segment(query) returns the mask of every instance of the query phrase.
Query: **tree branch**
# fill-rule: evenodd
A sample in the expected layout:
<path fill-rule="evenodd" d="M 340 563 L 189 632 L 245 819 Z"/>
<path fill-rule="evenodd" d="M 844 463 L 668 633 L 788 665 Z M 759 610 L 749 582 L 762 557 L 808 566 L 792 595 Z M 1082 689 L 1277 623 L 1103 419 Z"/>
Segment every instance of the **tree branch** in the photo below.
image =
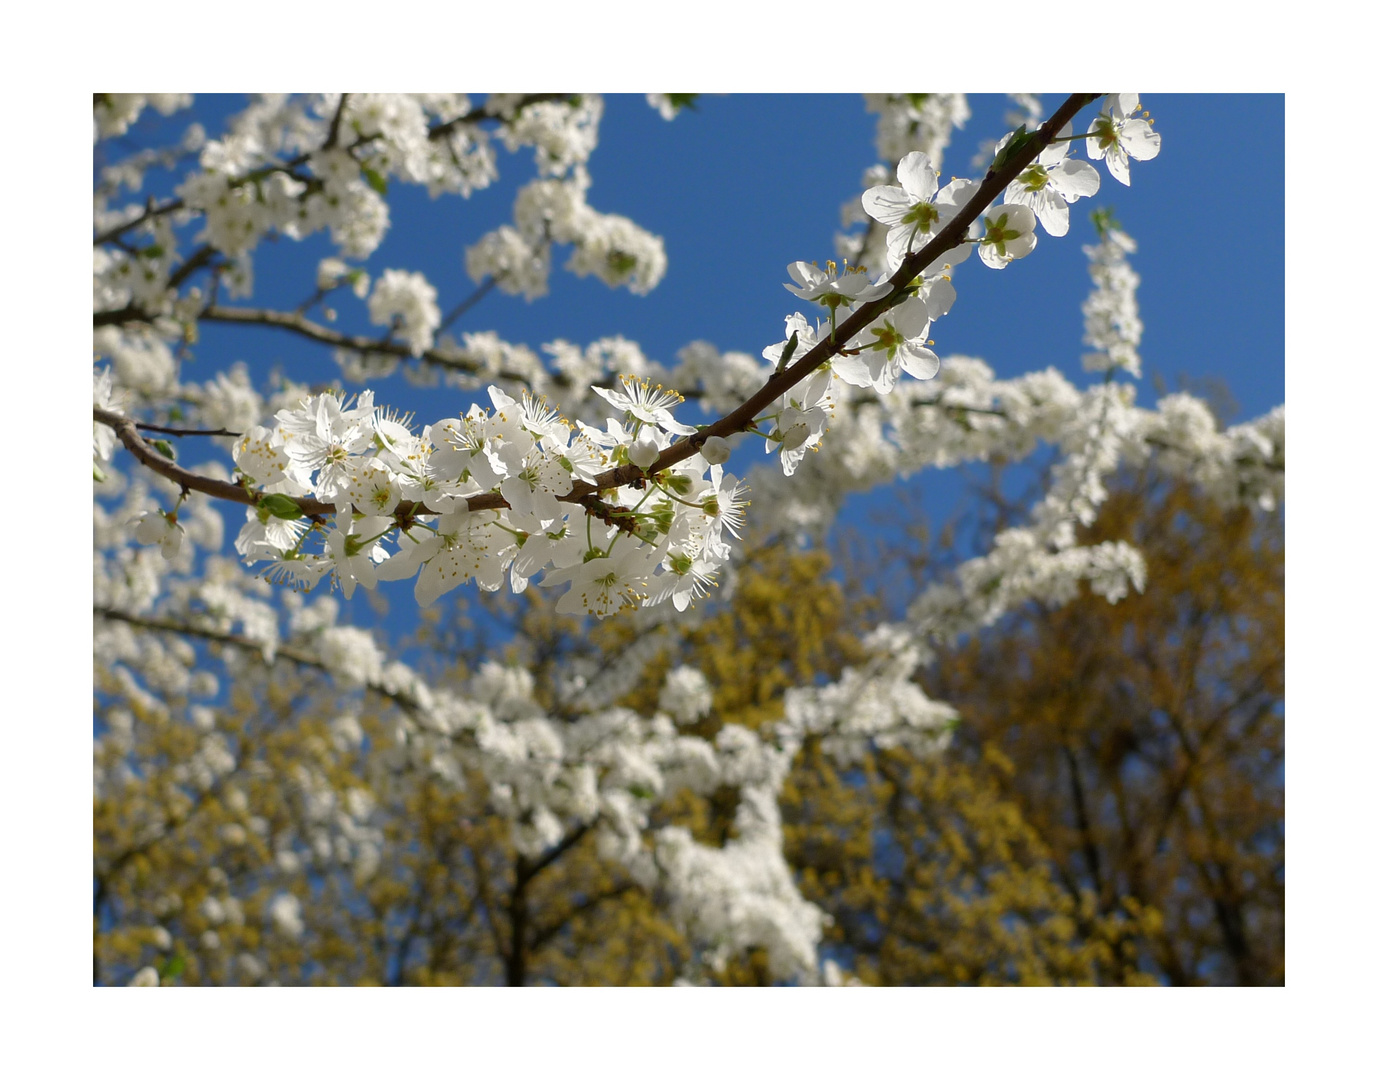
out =
<path fill-rule="evenodd" d="M 199 319 L 210 322 L 246 325 L 260 325 L 282 329 L 320 343 L 361 353 L 381 353 L 403 360 L 417 359 L 436 366 L 469 374 L 478 374 L 482 370 L 478 364 L 434 349 L 427 349 L 417 356 L 407 345 L 386 339 L 346 334 L 306 318 L 300 311 L 287 312 L 271 309 L 235 307 L 212 304 L 200 314 Z M 478 289 L 452 312 L 448 319 L 450 323 L 485 295 L 492 288 L 491 284 Z M 493 377 L 527 383 L 527 376 L 520 372 L 499 370 Z"/>
<path fill-rule="evenodd" d="M 94 420 L 112 428 L 123 445 L 145 466 L 175 483 L 184 491 L 196 491 L 230 501 L 252 506 L 257 505 L 258 495 L 246 487 L 200 475 L 183 468 L 147 444 L 139 434 L 136 422 L 130 417 L 98 408 L 93 408 Z M 336 512 L 334 505 L 310 499 L 296 499 L 304 514 L 322 518 Z"/>
<path fill-rule="evenodd" d="M 630 463 L 604 471 L 591 482 L 579 481 L 559 500 L 584 505 L 600 491 L 637 483 L 694 455 L 709 437 L 734 435 L 750 427 L 763 410 L 839 353 L 848 341 L 880 314 L 902 301 L 904 287 L 937 258 L 964 242 L 968 227 L 1042 151 L 1077 112 L 1100 95 L 1074 93 L 999 170 L 990 170 L 972 198 L 925 247 L 908 255 L 891 279 L 892 291 L 886 296 L 862 305 L 843 324 L 790 367 L 773 373 L 759 390 L 731 412 L 700 431 L 669 446 L 646 470 Z M 268 310 L 228 308 L 212 305 L 201 316 L 207 320 L 277 326 L 324 343 L 365 352 L 374 351 L 409 357 L 411 353 L 403 344 L 350 336 L 319 325 L 298 314 Z M 146 445 L 130 419 L 96 408 L 95 419 L 113 428 L 123 444 L 145 465 L 183 487 L 248 505 L 256 505 L 257 495 L 244 487 L 202 477 L 179 467 Z M 507 503 L 499 493 L 491 492 L 469 498 L 470 511 L 506 508 Z M 318 518 L 336 512 L 333 505 L 301 497 L 295 500 L 304 513 Z M 429 350 L 422 358 L 469 371 L 474 369 Z M 415 503 L 398 504 L 398 514 L 429 512 Z"/>
<path fill-rule="evenodd" d="M 168 620 L 134 615 L 110 607 L 93 606 L 93 614 L 100 618 L 124 623 L 140 629 L 193 637 L 257 653 L 267 662 L 266 648 L 261 642 L 239 635 L 201 628 Z M 273 652 L 274 659 L 280 658 L 333 675 L 337 674 L 307 651 L 288 645 L 278 645 Z M 364 682 L 365 688 L 417 716 L 422 712 L 421 703 L 406 693 L 389 690 L 375 682 Z"/>
<path fill-rule="evenodd" d="M 483 281 L 467 298 L 461 301 L 446 315 L 437 328 L 437 332 L 442 332 L 447 329 L 464 314 L 471 309 L 492 291 L 498 282 L 498 278 L 494 276 L 488 276 Z"/>
<path fill-rule="evenodd" d="M 592 829 L 592 823 L 585 823 L 570 833 L 556 845 L 544 853 L 536 860 L 530 863 L 523 861 L 518 871 L 518 881 L 523 885 L 529 883 L 572 848 Z"/>
<path fill-rule="evenodd" d="M 138 430 L 180 436 L 213 436 L 238 437 L 243 433 L 223 429 L 195 429 L 170 427 L 141 423 L 134 424 Z"/>
<path fill-rule="evenodd" d="M 114 242 L 118 237 L 152 219 L 167 215 L 185 207 L 185 202 L 179 197 L 156 206 L 150 202 L 139 216 L 122 225 L 114 226 L 94 236 L 93 246 Z M 284 163 L 274 163 L 257 168 L 231 181 L 231 187 L 238 187 L 278 171 L 289 171 L 309 162 L 313 151 L 299 154 Z M 428 138 L 433 141 L 445 136 L 458 125 L 503 118 L 483 106 L 429 129 Z M 513 111 L 514 116 L 528 105 L 550 100 L 565 100 L 578 96 L 573 94 L 534 94 L 523 96 Z M 328 149 L 336 145 L 344 106 L 348 94 L 343 94 L 325 141 L 319 149 Z M 378 138 L 375 134 L 358 139 L 347 148 L 349 152 Z"/>

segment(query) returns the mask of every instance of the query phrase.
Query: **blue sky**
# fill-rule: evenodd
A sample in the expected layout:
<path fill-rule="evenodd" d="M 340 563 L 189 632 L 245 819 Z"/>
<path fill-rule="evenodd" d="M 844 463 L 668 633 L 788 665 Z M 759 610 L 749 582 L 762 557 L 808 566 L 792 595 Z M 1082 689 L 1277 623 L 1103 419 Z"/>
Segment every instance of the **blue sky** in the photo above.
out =
<path fill-rule="evenodd" d="M 555 270 L 547 296 L 533 302 L 494 292 L 456 324 L 456 331 L 495 330 L 503 339 L 534 348 L 559 336 L 581 345 L 617 333 L 638 343 L 649 358 L 670 364 L 679 348 L 696 339 L 754 354 L 782 337 L 783 319 L 800 304 L 782 288 L 789 261 L 823 261 L 833 255 L 841 205 L 860 191 L 863 170 L 876 160 L 874 124 L 859 95 L 755 95 L 707 96 L 668 124 L 638 95 L 609 95 L 590 171 L 588 202 L 601 211 L 623 214 L 664 237 L 669 268 L 660 286 L 644 297 Z M 1084 386 L 1081 305 L 1090 285 L 1082 245 L 1095 240 L 1089 210 L 1108 204 L 1140 247 L 1133 264 L 1143 279 L 1138 298 L 1145 327 L 1140 404 L 1156 400 L 1155 377 L 1171 392 L 1183 378 L 1220 380 L 1240 406 L 1235 421 L 1255 417 L 1283 400 L 1283 99 L 1281 95 L 1143 95 L 1164 146 L 1157 160 L 1132 165 L 1133 187 L 1123 187 L 1103 170 L 1100 194 L 1073 207 L 1071 232 L 1061 239 L 1042 236 L 1035 254 L 997 273 L 973 260 L 957 273 L 957 306 L 934 328 L 937 353 L 981 356 L 1003 378 L 1053 365 Z M 389 192 L 393 226 L 365 267 L 373 274 L 395 267 L 425 272 L 446 311 L 474 288 L 463 269 L 465 247 L 510 217 L 515 191 L 533 175 L 530 151 L 499 155 L 500 182 L 466 200 L 393 183 Z M 277 364 L 300 380 L 330 380 L 339 374 L 326 347 L 258 328 L 207 326 L 186 379 L 206 378 L 235 360 L 244 360 L 259 381 Z M 324 237 L 259 245 L 253 305 L 292 308 L 312 291 L 316 261 L 333 251 Z M 943 174 L 978 176 L 969 163 L 981 141 L 1003 133 L 1004 96 L 972 96 L 972 117 L 947 150 Z M 420 391 L 397 376 L 373 384 L 378 402 L 414 410 L 423 422 L 462 411 L 468 401 L 452 390 Z M 962 480 L 930 472 L 917 479 L 927 512 L 940 520 L 956 505 Z M 192 113 L 213 136 L 244 97 L 199 96 Z M 345 294 L 337 303 L 340 329 L 373 334 L 364 305 Z M 134 142 L 168 142 L 189 118 L 184 114 L 131 131 Z M 845 517 L 858 522 L 871 518 L 889 497 L 880 492 L 850 500 Z M 373 621 L 355 598 L 358 621 Z M 148 187 L 166 192 L 175 178 Z M 233 536 L 239 516 L 226 516 Z M 1076 121 L 1084 130 L 1092 109 Z"/>

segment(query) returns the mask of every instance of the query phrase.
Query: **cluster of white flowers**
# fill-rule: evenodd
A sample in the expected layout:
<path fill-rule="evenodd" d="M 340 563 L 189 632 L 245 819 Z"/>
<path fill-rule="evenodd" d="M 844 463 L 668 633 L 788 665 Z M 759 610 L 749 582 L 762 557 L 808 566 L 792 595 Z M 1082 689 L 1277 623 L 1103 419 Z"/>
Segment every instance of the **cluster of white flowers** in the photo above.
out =
<path fill-rule="evenodd" d="M 1136 295 L 1139 278 L 1125 257 L 1137 250 L 1136 242 L 1118 229 L 1107 226 L 1099 244 L 1083 248 L 1091 261 L 1091 276 L 1096 288 L 1082 305 L 1086 326 L 1084 342 L 1097 351 L 1083 355 L 1083 367 L 1090 371 L 1105 371 L 1118 368 L 1138 379 L 1141 375 L 1141 365 L 1137 347 L 1141 339 L 1143 326 L 1138 314 Z"/>
<path fill-rule="evenodd" d="M 192 101 L 191 94 L 164 93 L 160 94 L 107 93 L 96 95 L 93 112 L 94 120 L 94 139 L 111 138 L 125 134 L 147 106 L 151 106 L 163 116 L 168 116 L 181 109 L 188 107 Z"/>
<path fill-rule="evenodd" d="M 396 335 L 406 343 L 415 357 L 432 347 L 435 332 L 442 319 L 436 300 L 437 292 L 420 273 L 411 273 L 399 270 L 386 270 L 376 281 L 368 303 L 369 313 L 374 324 L 394 327 Z"/>
<path fill-rule="evenodd" d="M 939 168 L 953 128 L 962 129 L 971 115 L 965 94 L 865 94 L 867 111 L 878 114 L 876 142 L 878 151 L 885 160 L 896 161 L 915 149 L 922 152 Z"/>
<path fill-rule="evenodd" d="M 730 552 L 724 534 L 741 535 L 745 487 L 697 452 L 678 465 L 600 492 L 588 505 L 565 500 L 578 482 L 589 486 L 610 466 L 630 464 L 647 470 L 675 437 L 696 433 L 670 415 L 680 396 L 627 376 L 620 390 L 595 389 L 618 413 L 606 419 L 606 430 L 567 421 L 541 400 L 525 394 L 520 402 L 491 386 L 492 412 L 473 406 L 464 416 L 438 420 L 415 434 L 404 420 L 377 411 L 367 390 L 352 407 L 332 394 L 315 395 L 277 413 L 275 427 L 255 426 L 236 441 L 233 451 L 238 473 L 257 495 L 235 547 L 251 563 L 269 560 L 268 578 L 308 587 L 329 574 L 349 598 L 357 584 L 371 589 L 380 580 L 416 579 L 415 596 L 423 606 L 470 579 L 486 590 L 498 589 L 507 577 L 518 593 L 539 573 L 543 585 L 570 584 L 557 610 L 599 615 L 670 600 L 681 611 L 711 585 Z M 332 525 L 306 521 L 298 502 L 305 497 L 334 506 Z M 318 553 L 304 547 L 313 535 L 322 541 Z"/>
<path fill-rule="evenodd" d="M 584 197 L 590 183 L 587 171 L 578 164 L 566 178 L 538 178 L 520 189 L 514 205 L 514 227 L 505 225 L 485 235 L 466 251 L 466 270 L 476 283 L 491 276 L 501 290 L 531 299 L 546 293 L 551 243 L 570 244 L 574 249 L 565 267 L 580 276 L 594 275 L 612 287 L 625 285 L 632 293 L 643 294 L 654 288 L 663 277 L 667 263 L 662 240 L 621 215 L 600 213 L 588 205 Z"/>

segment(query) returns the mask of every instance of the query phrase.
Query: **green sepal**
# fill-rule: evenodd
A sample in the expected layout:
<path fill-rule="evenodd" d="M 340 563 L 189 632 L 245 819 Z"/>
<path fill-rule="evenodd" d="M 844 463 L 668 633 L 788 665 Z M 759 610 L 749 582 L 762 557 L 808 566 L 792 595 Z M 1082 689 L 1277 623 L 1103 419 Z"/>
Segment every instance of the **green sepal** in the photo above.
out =
<path fill-rule="evenodd" d="M 267 510 L 272 516 L 286 520 L 296 520 L 304 517 L 303 512 L 293 499 L 285 495 L 276 493 L 263 496 L 258 503 L 259 507 Z"/>
<path fill-rule="evenodd" d="M 95 482 L 102 483 L 107 479 L 106 475 L 99 466 L 93 463 L 93 478 Z"/>
<path fill-rule="evenodd" d="M 1026 125 L 1021 124 L 1011 138 L 996 156 L 991 168 L 991 172 L 999 171 L 1009 159 L 1030 143 L 1036 136 L 1038 132 L 1029 132 Z"/>
<path fill-rule="evenodd" d="M 794 331 L 783 349 L 777 365 L 776 372 L 783 371 L 797 348 L 798 344 L 798 331 Z"/>

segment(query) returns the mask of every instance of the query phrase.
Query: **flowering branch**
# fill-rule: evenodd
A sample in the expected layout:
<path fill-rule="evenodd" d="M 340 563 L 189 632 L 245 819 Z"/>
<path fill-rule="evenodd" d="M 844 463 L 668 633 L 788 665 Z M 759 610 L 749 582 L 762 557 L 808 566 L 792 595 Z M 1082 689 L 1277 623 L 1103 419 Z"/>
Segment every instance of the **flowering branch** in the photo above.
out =
<path fill-rule="evenodd" d="M 151 201 L 138 217 L 97 234 L 93 241 L 93 246 L 111 243 L 130 230 L 184 208 L 186 204 L 182 198 L 174 198 L 156 206 Z M 446 137 L 457 125 L 508 118 L 490 110 L 486 104 L 432 128 L 427 135 L 432 141 Z M 275 163 L 252 171 L 231 181 L 231 187 L 237 187 L 263 179 L 274 172 L 287 172 L 309 162 L 314 151 L 299 154 L 283 163 Z M 548 93 L 524 95 L 509 110 L 513 118 L 529 105 L 549 101 L 569 100 L 579 95 Z M 320 149 L 329 149 L 336 144 L 345 100 L 349 95 L 344 94 L 334 117 L 326 140 Z M 370 135 L 357 140 L 347 148 L 350 152 L 377 139 L 378 135 Z"/>
<path fill-rule="evenodd" d="M 184 491 L 196 491 L 218 498 L 252 506 L 257 504 L 259 495 L 242 485 L 218 480 L 195 473 L 183 468 L 148 444 L 139 433 L 137 424 L 132 418 L 97 407 L 93 409 L 93 420 L 111 428 L 121 442 L 141 464 L 175 483 Z M 334 505 L 304 498 L 294 500 L 305 515 L 312 516 L 324 516 L 335 512 Z"/>
<path fill-rule="evenodd" d="M 137 616 L 112 608 L 95 606 L 92 613 L 99 618 L 124 623 L 140 629 L 193 637 L 259 654 L 267 663 L 276 658 L 287 659 L 300 666 L 308 667 L 330 674 L 336 674 L 331 668 L 306 651 L 292 646 L 280 645 L 270 650 L 264 643 L 245 636 L 211 630 L 169 620 Z M 367 689 L 392 702 L 412 714 L 419 715 L 424 711 L 420 701 L 402 692 L 390 690 L 375 682 L 369 681 L 364 684 Z"/>
<path fill-rule="evenodd" d="M 903 289 L 934 260 L 965 241 L 968 227 L 1049 144 L 1057 133 L 1081 109 L 1096 99 L 1099 94 L 1073 94 L 1021 147 L 1007 157 L 999 170 L 991 169 L 969 202 L 920 250 L 910 253 L 889 280 L 893 289 L 885 296 L 862 304 L 834 333 L 821 341 L 795 364 L 772 375 L 762 388 L 726 416 L 696 434 L 671 446 L 656 459 L 649 472 L 667 468 L 693 455 L 710 436 L 726 437 L 746 430 L 765 408 L 841 352 L 844 344 L 870 324 L 879 315 L 903 301 Z"/>

